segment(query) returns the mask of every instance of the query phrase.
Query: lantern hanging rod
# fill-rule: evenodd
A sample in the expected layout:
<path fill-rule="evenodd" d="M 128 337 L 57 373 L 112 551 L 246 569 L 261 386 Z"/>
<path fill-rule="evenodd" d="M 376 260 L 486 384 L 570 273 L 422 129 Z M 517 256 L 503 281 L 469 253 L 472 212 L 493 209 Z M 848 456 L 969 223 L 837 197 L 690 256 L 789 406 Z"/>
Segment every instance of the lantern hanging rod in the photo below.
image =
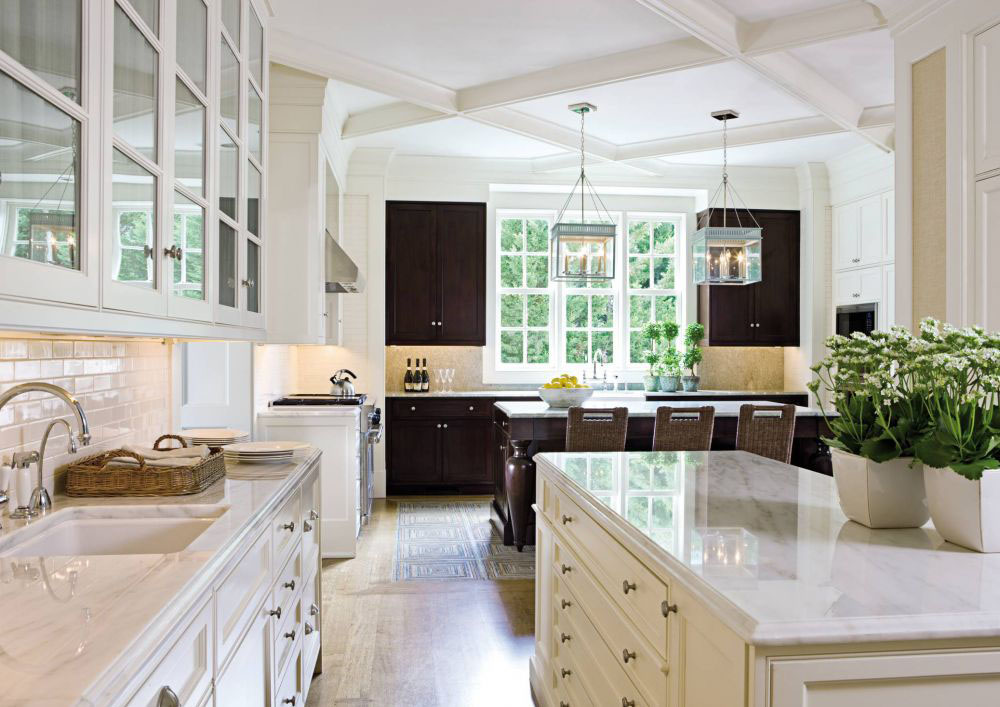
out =
<path fill-rule="evenodd" d="M 728 168 L 728 120 L 740 118 L 739 112 L 733 109 L 725 109 L 711 112 L 711 117 L 723 123 L 723 163 L 722 182 L 713 195 L 709 203 L 709 221 L 715 208 L 720 191 L 722 192 L 723 228 L 727 225 L 728 208 L 731 199 L 738 226 L 742 227 L 737 200 L 742 204 L 743 208 L 750 217 L 756 227 L 761 228 L 752 212 L 729 181 Z"/>
<path fill-rule="evenodd" d="M 592 206 L 600 219 L 603 211 L 603 218 L 613 223 L 610 213 L 585 173 L 585 115 L 597 111 L 597 106 L 587 102 L 582 102 L 569 105 L 569 110 L 580 115 L 580 175 L 567 197 L 565 202 L 557 215 L 556 222 L 561 222 L 564 215 L 568 209 L 578 186 L 580 190 L 580 223 L 585 222 L 586 200 L 588 190 Z"/>

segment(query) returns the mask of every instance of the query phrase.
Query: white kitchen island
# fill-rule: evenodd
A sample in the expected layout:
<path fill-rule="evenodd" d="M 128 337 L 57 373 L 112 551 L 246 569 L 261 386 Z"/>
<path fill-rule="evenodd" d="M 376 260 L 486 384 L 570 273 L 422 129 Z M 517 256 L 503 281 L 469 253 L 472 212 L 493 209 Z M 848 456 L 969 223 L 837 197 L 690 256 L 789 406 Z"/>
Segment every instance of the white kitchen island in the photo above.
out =
<path fill-rule="evenodd" d="M 978 554 L 944 542 L 932 527 L 907 530 L 870 530 L 847 520 L 840 510 L 832 478 L 741 452 L 671 453 L 538 454 L 537 505 L 536 647 L 531 666 L 532 688 L 541 705 L 666 705 L 681 707 L 787 707 L 992 706 L 1000 704 L 1000 555 Z"/>

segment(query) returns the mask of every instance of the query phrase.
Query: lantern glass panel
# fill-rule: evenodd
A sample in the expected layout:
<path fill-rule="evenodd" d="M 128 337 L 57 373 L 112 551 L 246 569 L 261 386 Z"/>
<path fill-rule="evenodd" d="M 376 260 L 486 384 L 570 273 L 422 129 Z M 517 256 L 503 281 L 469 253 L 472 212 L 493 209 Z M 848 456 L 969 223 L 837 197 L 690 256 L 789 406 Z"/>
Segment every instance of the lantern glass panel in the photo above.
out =
<path fill-rule="evenodd" d="M 709 227 L 698 230 L 692 237 L 692 257 L 694 284 L 723 284 L 744 285 L 760 282 L 762 278 L 761 255 L 762 233 L 761 228 L 739 228 Z"/>
<path fill-rule="evenodd" d="M 588 281 L 595 280 L 612 280 L 615 274 L 615 224 L 601 223 L 589 224 L 557 223 L 552 230 L 550 259 L 552 272 L 551 279 L 556 280 Z"/>

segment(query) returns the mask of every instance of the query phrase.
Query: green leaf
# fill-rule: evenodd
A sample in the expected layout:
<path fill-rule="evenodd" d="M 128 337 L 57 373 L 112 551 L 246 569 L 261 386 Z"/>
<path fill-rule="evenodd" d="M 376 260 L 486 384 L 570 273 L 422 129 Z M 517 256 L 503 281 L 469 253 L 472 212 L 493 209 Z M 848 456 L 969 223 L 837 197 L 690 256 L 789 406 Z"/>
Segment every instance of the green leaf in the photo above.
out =
<path fill-rule="evenodd" d="M 887 433 L 879 437 L 865 440 L 860 446 L 861 455 L 878 463 L 890 461 L 900 456 L 901 450 L 896 440 Z"/>
<path fill-rule="evenodd" d="M 982 478 L 983 471 L 987 470 L 1000 468 L 1000 460 L 992 458 L 988 458 L 969 463 L 959 463 L 951 464 L 950 468 L 957 473 L 971 480 L 978 480 Z"/>

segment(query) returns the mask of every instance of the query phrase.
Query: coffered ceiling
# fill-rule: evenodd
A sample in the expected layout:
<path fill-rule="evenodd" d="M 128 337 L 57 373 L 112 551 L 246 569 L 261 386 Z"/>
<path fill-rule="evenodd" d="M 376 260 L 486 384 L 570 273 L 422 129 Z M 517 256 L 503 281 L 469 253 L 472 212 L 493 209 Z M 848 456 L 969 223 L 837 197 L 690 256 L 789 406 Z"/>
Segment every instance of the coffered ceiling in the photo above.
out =
<path fill-rule="evenodd" d="M 395 147 L 400 153 L 531 159 L 539 172 L 571 165 L 579 142 L 577 119 L 565 106 L 584 99 L 600 107 L 587 121 L 589 158 L 614 162 L 635 173 L 657 174 L 664 162 L 718 163 L 719 126 L 707 113 L 718 108 L 735 108 L 743 115 L 730 127 L 733 163 L 792 166 L 806 160 L 823 160 L 864 143 L 892 149 L 892 53 L 888 27 L 927 0 L 529 0 L 492 3 L 461 0 L 350 2 L 343 0 L 273 0 L 272 60 L 332 78 L 344 106 L 343 136 L 359 146 Z"/>

